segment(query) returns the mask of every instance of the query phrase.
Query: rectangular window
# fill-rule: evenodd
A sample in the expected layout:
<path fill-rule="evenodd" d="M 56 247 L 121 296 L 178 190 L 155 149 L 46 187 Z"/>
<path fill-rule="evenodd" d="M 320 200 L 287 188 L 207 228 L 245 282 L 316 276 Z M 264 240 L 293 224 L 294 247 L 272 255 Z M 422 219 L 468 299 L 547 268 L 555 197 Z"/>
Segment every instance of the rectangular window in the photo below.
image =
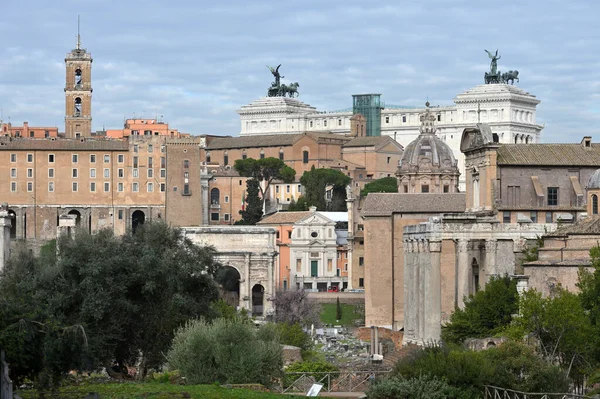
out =
<path fill-rule="evenodd" d="M 286 193 L 290 193 L 290 185 L 287 185 L 286 188 Z"/>
<path fill-rule="evenodd" d="M 72 154 L 72 163 L 78 163 L 78 154 Z"/>
<path fill-rule="evenodd" d="M 346 263 L 344 263 L 344 271 L 348 271 L 348 264 Z"/>
<path fill-rule="evenodd" d="M 124 190 L 124 185 L 121 181 L 120 183 L 119 181 L 117 191 L 119 192 L 123 192 Z"/>
<path fill-rule="evenodd" d="M 104 163 L 110 163 L 110 154 L 104 154 Z"/>
<path fill-rule="evenodd" d="M 211 221 L 219 221 L 219 213 L 213 213 L 215 212 L 211 213 Z"/>
<path fill-rule="evenodd" d="M 280 151 L 279 155 L 279 159 L 283 161 L 284 159 L 284 152 L 282 151 Z"/>
<path fill-rule="evenodd" d="M 162 178 L 166 178 L 166 169 L 161 169 L 160 172 L 160 177 Z"/>
<path fill-rule="evenodd" d="M 134 153 L 138 153 L 139 151 L 139 147 L 136 143 L 133 147 L 133 151 Z"/>
<path fill-rule="evenodd" d="M 224 166 L 227 166 L 228 164 L 228 155 L 224 155 Z"/>
<path fill-rule="evenodd" d="M 148 163 L 147 167 L 150 168 L 154 167 L 153 166 L 153 157 L 148 157 Z"/>
<path fill-rule="evenodd" d="M 96 184 L 95 182 L 91 182 L 90 185 L 90 190 L 91 192 L 95 192 L 96 190 Z"/>
<path fill-rule="evenodd" d="M 17 169 L 15 168 L 11 168 L 11 174 L 10 172 L 11 178 L 16 178 L 17 176 Z"/>
<path fill-rule="evenodd" d="M 429 193 L 429 185 L 421 185 L 421 193 Z"/>
<path fill-rule="evenodd" d="M 27 178 L 33 178 L 33 170 L 32 168 L 28 168 L 27 171 Z"/>
<path fill-rule="evenodd" d="M 546 216 L 545 217 L 546 223 L 551 223 L 553 222 L 552 217 L 552 212 L 546 212 Z"/>
<path fill-rule="evenodd" d="M 139 176 L 139 170 L 137 169 L 133 169 L 132 171 L 132 175 L 134 178 L 138 178 Z"/>
<path fill-rule="evenodd" d="M 105 182 L 104 185 L 104 192 L 110 192 L 110 184 L 109 182 Z"/>
<path fill-rule="evenodd" d="M 118 171 L 118 177 L 120 178 L 124 178 L 124 170 L 123 168 L 119 168 Z"/>
<path fill-rule="evenodd" d="M 55 155 L 53 154 L 48 154 L 48 162 L 50 163 L 54 163 L 55 161 Z"/>
<path fill-rule="evenodd" d="M 226 222 L 230 221 L 230 215 L 227 213 L 225 213 L 224 216 L 224 221 L 228 221 Z"/>
<path fill-rule="evenodd" d="M 303 163 L 306 164 L 309 162 L 309 152 L 307 151 L 303 151 Z"/>
<path fill-rule="evenodd" d="M 445 184 L 444 186 L 443 184 L 443 192 L 445 193 L 449 193 L 449 185 Z"/>
<path fill-rule="evenodd" d="M 48 191 L 50 192 L 54 192 L 54 182 L 49 182 L 48 185 Z"/>
<path fill-rule="evenodd" d="M 118 163 L 122 163 L 120 164 L 124 163 L 124 155 L 122 154 L 118 154 Z"/>
<path fill-rule="evenodd" d="M 298 185 L 297 190 L 298 193 L 302 193 L 302 185 Z"/>
<path fill-rule="evenodd" d="M 77 168 L 73 168 L 72 171 L 72 176 L 73 178 L 77 178 L 78 176 L 78 170 Z"/>
<path fill-rule="evenodd" d="M 183 162 L 183 166 L 185 169 L 189 168 L 189 160 L 184 160 Z"/>
<path fill-rule="evenodd" d="M 78 190 L 78 183 L 76 182 L 72 182 L 72 190 L 73 192 L 77 192 Z"/>
<path fill-rule="evenodd" d="M 302 260 L 300 259 L 296 259 L 296 271 L 297 273 L 301 273 L 302 271 Z"/>
<path fill-rule="evenodd" d="M 90 171 L 90 178 L 96 178 L 96 170 L 95 168 L 91 168 Z"/>
<path fill-rule="evenodd" d="M 32 163 L 33 161 L 33 154 L 29 153 L 28 155 L 27 153 L 27 161 L 28 163 Z"/>
<path fill-rule="evenodd" d="M 531 219 L 533 223 L 537 223 L 537 212 L 533 211 L 530 214 L 530 219 Z"/>
<path fill-rule="evenodd" d="M 264 159 L 265 158 L 265 154 L 264 153 L 260 153 L 260 159 Z"/>
<path fill-rule="evenodd" d="M 386 116 L 385 118 L 385 122 L 386 124 L 389 123 L 390 119 L 389 116 Z"/>
<path fill-rule="evenodd" d="M 558 187 L 548 187 L 547 190 L 547 196 L 548 206 L 557 206 L 559 202 L 558 197 Z"/>
<path fill-rule="evenodd" d="M 94 154 L 90 154 L 90 163 L 95 163 L 96 161 L 96 155 Z"/>
<path fill-rule="evenodd" d="M 189 189 L 189 184 L 184 184 L 184 186 L 183 190 L 182 195 L 191 195 L 190 188 Z"/>
<path fill-rule="evenodd" d="M 148 169 L 147 172 L 147 177 L 149 178 L 153 178 L 153 169 Z"/>
<path fill-rule="evenodd" d="M 104 178 L 110 178 L 110 169 L 108 168 L 104 168 Z"/>
<path fill-rule="evenodd" d="M 28 192 L 32 192 L 33 190 L 33 182 L 27 182 L 27 190 Z"/>
<path fill-rule="evenodd" d="M 150 183 L 147 183 L 147 191 L 149 192 L 153 192 L 154 190 L 154 184 L 152 182 L 148 182 Z"/>
<path fill-rule="evenodd" d="M 49 168 L 48 171 L 48 177 L 50 178 L 54 178 L 54 168 Z"/>
<path fill-rule="evenodd" d="M 160 190 L 161 192 L 165 192 L 166 190 L 166 184 L 164 183 L 160 183 Z"/>
<path fill-rule="evenodd" d="M 133 158 L 133 168 L 138 168 L 138 161 L 139 157 L 135 156 Z"/>
<path fill-rule="evenodd" d="M 147 149 L 148 153 L 152 153 L 153 151 L 153 146 L 152 144 L 148 144 L 148 145 Z"/>
<path fill-rule="evenodd" d="M 504 211 L 503 214 L 503 223 L 510 223 L 511 221 L 511 212 L 509 211 Z"/>
<path fill-rule="evenodd" d="M 279 186 L 276 186 L 275 189 L 276 193 L 279 193 Z"/>
<path fill-rule="evenodd" d="M 132 191 L 134 192 L 138 192 L 139 190 L 139 184 L 137 182 L 133 182 L 135 183 L 132 183 Z"/>
<path fill-rule="evenodd" d="M 364 266 L 364 257 L 359 257 L 359 266 Z"/>
<path fill-rule="evenodd" d="M 362 288 L 364 287 L 364 278 L 359 278 L 359 287 Z"/>
<path fill-rule="evenodd" d="M 123 220 L 124 214 L 123 210 L 118 210 L 118 218 L 119 220 Z"/>
<path fill-rule="evenodd" d="M 405 115 L 403 115 L 402 118 L 402 122 L 405 123 L 406 123 L 407 120 Z"/>
<path fill-rule="evenodd" d="M 224 201 L 225 203 L 229 203 L 229 196 L 224 196 Z"/>
<path fill-rule="evenodd" d="M 17 190 L 17 183 L 15 182 L 11 182 L 11 192 L 16 192 Z"/>
<path fill-rule="evenodd" d="M 164 157 L 159 158 L 161 159 L 161 166 L 159 167 L 163 168 L 166 168 L 166 158 Z"/>
<path fill-rule="evenodd" d="M 13 163 L 17 162 L 17 154 L 11 154 L 10 157 L 10 161 Z"/>
<path fill-rule="evenodd" d="M 161 145 L 161 153 L 165 153 L 166 151 L 166 147 L 165 145 Z"/>
<path fill-rule="evenodd" d="M 242 155 L 242 159 L 244 160 L 248 157 L 247 156 L 244 152 Z"/>

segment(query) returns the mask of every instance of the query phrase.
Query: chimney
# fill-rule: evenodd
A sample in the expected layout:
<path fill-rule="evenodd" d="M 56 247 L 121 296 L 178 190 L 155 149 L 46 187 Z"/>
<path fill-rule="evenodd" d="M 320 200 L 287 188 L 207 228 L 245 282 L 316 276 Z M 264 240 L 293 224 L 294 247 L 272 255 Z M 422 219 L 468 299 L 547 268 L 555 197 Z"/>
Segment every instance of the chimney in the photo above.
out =
<path fill-rule="evenodd" d="M 590 136 L 584 136 L 581 142 L 581 144 L 584 148 L 589 149 L 591 149 L 592 145 L 592 137 Z"/>

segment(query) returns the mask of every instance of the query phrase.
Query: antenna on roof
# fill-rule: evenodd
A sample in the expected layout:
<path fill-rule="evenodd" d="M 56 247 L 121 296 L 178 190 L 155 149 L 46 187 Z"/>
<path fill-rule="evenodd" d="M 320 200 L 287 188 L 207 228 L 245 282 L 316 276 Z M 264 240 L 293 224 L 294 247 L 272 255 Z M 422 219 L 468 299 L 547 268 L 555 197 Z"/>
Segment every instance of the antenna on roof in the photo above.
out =
<path fill-rule="evenodd" d="M 78 17 L 77 34 L 77 50 L 80 50 L 81 48 L 80 31 L 80 16 L 78 13 Z"/>

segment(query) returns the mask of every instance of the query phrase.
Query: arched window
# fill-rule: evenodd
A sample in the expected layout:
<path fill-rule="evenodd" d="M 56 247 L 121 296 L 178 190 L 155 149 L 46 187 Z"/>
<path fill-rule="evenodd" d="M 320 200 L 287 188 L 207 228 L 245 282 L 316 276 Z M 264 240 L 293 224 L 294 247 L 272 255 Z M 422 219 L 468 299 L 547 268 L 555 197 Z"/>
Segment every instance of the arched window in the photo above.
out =
<path fill-rule="evenodd" d="M 280 148 L 279 153 L 279 158 L 280 160 L 284 160 L 284 152 L 283 148 Z"/>
<path fill-rule="evenodd" d="M 81 116 L 82 108 L 82 101 L 80 97 L 76 97 L 74 101 L 74 108 L 75 106 L 74 116 Z"/>
<path fill-rule="evenodd" d="M 225 151 L 224 154 L 224 159 L 223 163 L 225 167 L 226 166 L 228 165 L 228 159 L 229 161 L 228 155 L 228 151 Z"/>
<path fill-rule="evenodd" d="M 75 86 L 80 86 L 82 82 L 82 72 L 79 68 L 75 70 Z"/>
<path fill-rule="evenodd" d="M 220 202 L 220 192 L 218 188 L 213 188 L 211 191 L 211 204 L 214 205 L 218 205 Z"/>
<path fill-rule="evenodd" d="M 265 157 L 265 153 L 263 149 L 261 149 L 260 154 L 260 159 L 264 159 Z"/>
<path fill-rule="evenodd" d="M 303 163 L 306 164 L 308 163 L 309 159 L 309 152 L 305 150 L 304 152 L 303 150 Z"/>
<path fill-rule="evenodd" d="M 597 215 L 598 213 L 598 196 L 594 194 L 593 194 L 591 198 L 592 200 L 592 213 L 593 215 Z"/>

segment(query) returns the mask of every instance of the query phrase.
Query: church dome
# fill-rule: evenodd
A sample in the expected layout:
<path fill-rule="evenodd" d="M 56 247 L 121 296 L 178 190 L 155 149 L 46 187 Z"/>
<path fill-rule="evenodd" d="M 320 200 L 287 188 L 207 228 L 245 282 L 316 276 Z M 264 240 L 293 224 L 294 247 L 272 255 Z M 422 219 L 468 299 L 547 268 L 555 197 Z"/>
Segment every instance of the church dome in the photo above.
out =
<path fill-rule="evenodd" d="M 420 135 L 405 148 L 399 167 L 400 170 L 415 169 L 453 169 L 457 167 L 457 161 L 450 147 L 435 134 L 436 129 L 434 125 L 436 118 L 430 111 L 429 106 L 427 102 L 427 109 L 425 114 L 421 116 Z"/>
<path fill-rule="evenodd" d="M 592 174 L 588 180 L 587 185 L 587 189 L 600 189 L 600 169 L 598 169 Z"/>

